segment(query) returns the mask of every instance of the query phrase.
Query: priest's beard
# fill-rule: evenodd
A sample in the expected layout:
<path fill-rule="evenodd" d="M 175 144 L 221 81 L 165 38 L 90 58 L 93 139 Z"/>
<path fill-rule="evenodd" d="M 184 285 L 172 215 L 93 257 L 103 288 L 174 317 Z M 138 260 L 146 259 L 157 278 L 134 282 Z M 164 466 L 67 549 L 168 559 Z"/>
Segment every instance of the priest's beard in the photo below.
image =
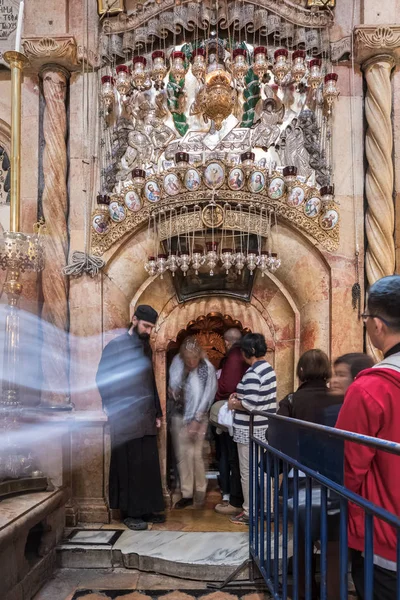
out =
<path fill-rule="evenodd" d="M 140 333 L 139 328 L 137 324 L 133 329 L 139 338 L 140 339 L 143 341 L 149 341 L 150 337 L 151 336 L 147 333 L 145 332 L 141 332 Z"/>

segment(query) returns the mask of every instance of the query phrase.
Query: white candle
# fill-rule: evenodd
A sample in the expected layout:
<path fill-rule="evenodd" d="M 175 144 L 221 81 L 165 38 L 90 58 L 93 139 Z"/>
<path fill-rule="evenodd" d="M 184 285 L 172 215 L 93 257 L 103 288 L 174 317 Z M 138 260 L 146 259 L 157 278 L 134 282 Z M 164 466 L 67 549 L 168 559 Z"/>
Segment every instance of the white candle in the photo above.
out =
<path fill-rule="evenodd" d="M 20 3 L 18 15 L 17 27 L 16 32 L 15 47 L 15 51 L 20 52 L 21 50 L 21 44 L 22 30 L 23 22 L 24 6 L 24 2 L 25 1 L 21 0 Z"/>

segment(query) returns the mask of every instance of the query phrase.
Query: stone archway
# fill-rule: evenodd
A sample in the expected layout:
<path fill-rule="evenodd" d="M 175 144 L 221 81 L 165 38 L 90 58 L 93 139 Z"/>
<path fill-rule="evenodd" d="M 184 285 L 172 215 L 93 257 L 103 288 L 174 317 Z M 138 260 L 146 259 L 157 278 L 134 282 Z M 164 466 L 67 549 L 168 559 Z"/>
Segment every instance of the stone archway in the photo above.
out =
<path fill-rule="evenodd" d="M 279 297 L 279 301 L 274 304 L 272 312 L 268 307 L 269 302 L 266 296 L 260 301 L 253 295 L 250 302 L 224 296 L 212 296 L 190 300 L 182 304 L 178 303 L 170 278 L 149 280 L 147 285 L 143 285 L 131 303 L 131 313 L 138 303 L 152 304 L 159 312 L 159 318 L 152 340 L 154 350 L 156 381 L 162 407 L 165 416 L 167 399 L 165 382 L 167 377 L 167 353 L 169 346 L 188 325 L 200 317 L 212 314 L 219 314 L 239 323 L 244 329 L 264 333 L 269 350 L 267 356 L 277 373 L 279 399 L 292 390 L 295 384 L 294 373 L 300 347 L 300 325 L 299 312 L 295 303 L 286 290 L 269 279 L 264 278 L 262 287 L 268 286 L 271 298 Z M 167 436 L 165 418 L 160 438 L 160 457 L 165 495 L 168 496 L 167 483 Z"/>

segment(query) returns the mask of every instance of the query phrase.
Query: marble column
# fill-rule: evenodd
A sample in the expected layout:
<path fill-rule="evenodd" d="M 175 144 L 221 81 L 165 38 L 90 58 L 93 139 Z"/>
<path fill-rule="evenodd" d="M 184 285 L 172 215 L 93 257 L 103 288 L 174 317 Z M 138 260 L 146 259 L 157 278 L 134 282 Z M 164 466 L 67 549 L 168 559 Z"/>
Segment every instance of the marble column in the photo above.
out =
<path fill-rule="evenodd" d="M 45 257 L 45 268 L 42 279 L 42 285 L 44 300 L 42 315 L 45 322 L 43 329 L 43 368 L 44 383 L 42 397 L 42 403 L 46 405 L 64 405 L 69 403 L 69 383 L 68 379 L 69 365 L 68 330 L 69 319 L 68 310 L 68 280 L 62 272 L 63 267 L 67 264 L 68 252 L 68 228 L 67 147 L 66 143 L 67 129 L 66 96 L 69 74 L 68 70 L 59 65 L 47 64 L 42 67 L 41 72 L 45 102 L 43 129 L 45 143 L 43 157 L 44 189 L 42 199 L 42 207 L 47 229 Z"/>
<path fill-rule="evenodd" d="M 400 47 L 400 25 L 387 26 L 362 25 L 355 30 L 356 52 L 356 59 L 361 64 L 367 86 L 365 101 L 365 115 L 367 123 L 365 142 L 365 149 L 368 166 L 365 176 L 365 192 L 367 203 L 365 218 L 365 229 L 367 240 L 365 267 L 368 284 L 371 285 L 382 277 L 395 273 L 395 240 L 394 236 L 395 224 L 393 146 L 392 99 L 392 86 L 391 79 Z M 367 350 L 377 360 L 381 359 L 379 353 L 367 339 Z"/>
<path fill-rule="evenodd" d="M 394 204 L 393 200 L 394 176 L 392 152 L 393 148 L 393 133 L 391 117 L 392 105 L 391 75 L 395 62 L 392 55 L 378 55 L 369 59 L 362 65 L 367 85 L 367 92 L 365 100 L 365 115 L 368 124 L 365 141 L 365 149 L 368 166 L 365 178 L 365 190 L 368 206 L 365 218 L 365 224 L 367 240 L 366 261 L 366 274 L 370 285 L 380 278 L 394 273 L 395 267 L 394 218 Z"/>

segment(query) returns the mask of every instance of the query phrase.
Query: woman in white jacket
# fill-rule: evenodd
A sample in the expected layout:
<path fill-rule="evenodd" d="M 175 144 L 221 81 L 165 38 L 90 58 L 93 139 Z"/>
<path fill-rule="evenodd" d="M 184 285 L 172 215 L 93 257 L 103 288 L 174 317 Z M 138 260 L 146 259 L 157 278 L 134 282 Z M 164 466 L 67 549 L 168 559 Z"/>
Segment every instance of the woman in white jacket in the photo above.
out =
<path fill-rule="evenodd" d="M 208 413 L 216 394 L 217 384 L 215 369 L 206 357 L 204 352 L 195 337 L 190 336 L 182 343 L 179 354 L 172 361 L 169 374 L 169 392 L 174 401 L 172 420 L 172 435 L 180 481 L 182 497 L 174 507 L 180 509 L 195 503 L 198 507 L 204 504 L 207 484 L 203 454 L 203 444 L 208 422 Z"/>

